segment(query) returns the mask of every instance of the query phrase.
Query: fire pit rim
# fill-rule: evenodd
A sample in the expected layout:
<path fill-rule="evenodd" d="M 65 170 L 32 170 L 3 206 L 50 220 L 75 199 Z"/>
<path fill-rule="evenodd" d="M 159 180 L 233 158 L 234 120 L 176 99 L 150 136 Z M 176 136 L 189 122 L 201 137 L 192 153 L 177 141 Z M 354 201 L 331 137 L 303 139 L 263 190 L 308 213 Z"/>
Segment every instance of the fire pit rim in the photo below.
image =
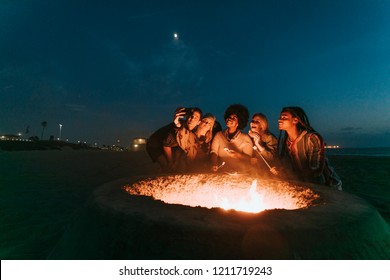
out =
<path fill-rule="evenodd" d="M 93 199 L 97 201 L 100 206 L 113 211 L 118 211 L 125 215 L 134 215 L 152 222 L 173 224 L 177 226 L 206 227 L 227 227 L 233 230 L 237 230 L 237 225 L 241 225 L 241 230 L 244 231 L 249 227 L 259 224 L 272 224 L 280 230 L 297 227 L 295 221 L 299 221 L 300 227 L 305 228 L 326 228 L 330 226 L 334 226 L 335 221 L 342 220 L 346 217 L 357 219 L 362 215 L 367 215 L 372 212 L 372 206 L 362 199 L 354 195 L 331 189 L 325 186 L 310 184 L 298 181 L 288 181 L 295 184 L 307 186 L 320 195 L 323 203 L 311 206 L 307 208 L 292 210 L 280 209 L 265 210 L 258 213 L 248 213 L 231 210 L 224 210 L 220 208 L 214 208 L 210 209 L 203 207 L 194 207 L 176 204 L 168 204 L 158 200 L 154 200 L 150 197 L 130 195 L 121 188 L 126 184 L 131 184 L 143 179 L 158 177 L 162 176 L 135 176 L 130 178 L 123 178 L 103 184 L 93 192 Z"/>

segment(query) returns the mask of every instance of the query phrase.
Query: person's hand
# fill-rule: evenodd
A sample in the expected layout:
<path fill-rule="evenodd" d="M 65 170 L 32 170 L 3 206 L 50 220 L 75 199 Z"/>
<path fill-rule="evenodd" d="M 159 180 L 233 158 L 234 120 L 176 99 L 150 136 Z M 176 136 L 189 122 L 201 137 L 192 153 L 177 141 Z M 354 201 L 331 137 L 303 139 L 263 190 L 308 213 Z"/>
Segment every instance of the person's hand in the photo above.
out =
<path fill-rule="evenodd" d="M 258 133 L 251 130 L 249 130 L 248 135 L 253 139 L 255 143 L 259 143 L 260 137 L 260 135 Z"/>
<path fill-rule="evenodd" d="M 272 167 L 270 170 L 270 171 L 273 175 L 278 176 L 279 174 L 279 172 L 277 168 L 276 167 Z"/>
<path fill-rule="evenodd" d="M 229 157 L 233 158 L 237 158 L 237 154 L 234 150 L 230 149 L 227 147 L 225 147 L 224 150 Z"/>
<path fill-rule="evenodd" d="M 183 119 L 185 117 L 186 113 L 186 108 L 178 108 L 175 112 L 174 119 L 173 121 L 176 127 L 181 127 L 180 119 Z"/>
<path fill-rule="evenodd" d="M 216 172 L 217 171 L 225 165 L 225 162 L 222 162 L 219 166 L 215 164 L 212 165 L 212 171 Z"/>
<path fill-rule="evenodd" d="M 262 152 L 266 149 L 260 144 L 260 134 L 256 133 L 258 132 L 254 132 L 250 130 L 249 130 L 248 134 L 253 140 L 255 145 L 260 152 Z"/>

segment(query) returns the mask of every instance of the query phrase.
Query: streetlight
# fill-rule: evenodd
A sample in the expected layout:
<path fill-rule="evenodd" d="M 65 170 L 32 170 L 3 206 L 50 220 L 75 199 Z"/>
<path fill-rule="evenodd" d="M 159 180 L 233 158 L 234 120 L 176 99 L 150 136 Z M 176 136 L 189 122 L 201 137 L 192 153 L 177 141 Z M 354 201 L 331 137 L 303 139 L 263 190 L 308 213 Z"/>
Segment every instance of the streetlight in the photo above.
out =
<path fill-rule="evenodd" d="M 59 124 L 59 140 L 61 140 L 61 136 L 62 124 Z"/>

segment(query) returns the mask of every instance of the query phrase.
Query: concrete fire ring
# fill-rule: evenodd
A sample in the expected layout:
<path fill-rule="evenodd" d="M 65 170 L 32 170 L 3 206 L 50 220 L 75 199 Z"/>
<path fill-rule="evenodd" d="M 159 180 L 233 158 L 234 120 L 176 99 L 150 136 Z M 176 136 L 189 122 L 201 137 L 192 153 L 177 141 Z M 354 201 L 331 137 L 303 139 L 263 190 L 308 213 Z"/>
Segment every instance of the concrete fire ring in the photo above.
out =
<path fill-rule="evenodd" d="M 96 189 L 78 218 L 66 232 L 50 256 L 51 259 L 390 259 L 390 228 L 375 208 L 359 197 L 345 192 L 332 190 L 323 186 L 307 185 L 314 191 L 320 195 L 323 202 L 305 209 L 289 210 L 280 209 L 268 210 L 255 214 L 223 210 L 219 208 L 208 209 L 203 207 L 191 207 L 183 205 L 169 204 L 143 196 L 129 195 L 122 190 L 122 186 L 134 183 L 143 178 L 124 178 L 102 185 Z"/>

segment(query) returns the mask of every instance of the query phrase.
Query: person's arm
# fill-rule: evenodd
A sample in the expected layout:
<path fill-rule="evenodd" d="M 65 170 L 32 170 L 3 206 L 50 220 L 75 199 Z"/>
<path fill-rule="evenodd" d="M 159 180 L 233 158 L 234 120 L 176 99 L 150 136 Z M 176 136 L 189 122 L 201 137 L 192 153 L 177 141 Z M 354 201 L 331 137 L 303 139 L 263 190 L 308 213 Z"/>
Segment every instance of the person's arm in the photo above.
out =
<path fill-rule="evenodd" d="M 277 157 L 277 146 L 278 142 L 276 138 L 271 133 L 270 135 L 266 135 L 264 140 L 265 146 L 263 151 L 261 151 L 262 156 L 267 160 L 271 161 L 274 160 L 275 157 Z"/>
<path fill-rule="evenodd" d="M 174 115 L 173 122 L 175 124 L 176 128 L 180 128 L 182 125 L 180 121 L 180 120 L 184 118 L 186 114 L 186 108 L 180 108 L 176 110 Z"/>
<path fill-rule="evenodd" d="M 172 163 L 173 158 L 172 155 L 172 148 L 167 146 L 163 146 L 164 154 L 165 155 L 167 159 L 169 164 Z"/>
<path fill-rule="evenodd" d="M 307 142 L 308 149 L 307 154 L 307 156 L 309 160 L 309 165 L 311 176 L 316 177 L 320 176 L 322 174 L 325 162 L 324 145 L 322 138 L 318 135 L 314 133 L 313 133 L 308 136 L 309 138 Z"/>
<path fill-rule="evenodd" d="M 250 161 L 251 156 L 252 154 L 249 155 L 249 151 L 244 151 L 240 152 L 232 150 L 227 150 L 227 154 L 231 157 L 238 160 L 249 161 Z M 247 146 L 251 148 L 251 152 L 253 148 L 248 145 Z M 248 150 L 250 149 L 245 149 Z"/>
<path fill-rule="evenodd" d="M 210 155 L 212 166 L 212 171 L 216 172 L 218 169 L 218 157 L 215 153 L 211 153 Z"/>
<path fill-rule="evenodd" d="M 168 164 L 172 164 L 173 160 L 173 152 L 172 148 L 177 146 L 176 136 L 175 133 L 175 129 L 172 127 L 167 133 L 167 134 L 164 139 L 162 145 L 163 143 L 163 148 L 164 154 L 168 162 Z"/>
<path fill-rule="evenodd" d="M 240 159 L 249 161 L 253 154 L 253 145 L 252 141 L 248 135 L 244 134 L 242 134 L 243 140 L 240 156 Z"/>
<path fill-rule="evenodd" d="M 240 139 L 240 143 L 234 149 L 236 150 L 226 149 L 227 153 L 230 157 L 240 161 L 247 162 L 249 163 L 253 153 L 253 145 L 252 141 L 249 136 L 245 134 L 241 134 Z"/>
<path fill-rule="evenodd" d="M 276 155 L 277 147 L 277 139 L 271 134 L 267 135 L 269 134 L 262 135 L 262 138 L 258 133 L 251 131 L 250 130 L 248 134 L 253 140 L 253 142 L 257 149 L 266 160 L 273 160 Z"/>
<path fill-rule="evenodd" d="M 218 170 L 218 152 L 220 144 L 219 137 L 219 132 L 218 132 L 213 139 L 211 144 L 210 155 L 212 167 L 212 171 L 214 171 L 214 172 Z"/>

